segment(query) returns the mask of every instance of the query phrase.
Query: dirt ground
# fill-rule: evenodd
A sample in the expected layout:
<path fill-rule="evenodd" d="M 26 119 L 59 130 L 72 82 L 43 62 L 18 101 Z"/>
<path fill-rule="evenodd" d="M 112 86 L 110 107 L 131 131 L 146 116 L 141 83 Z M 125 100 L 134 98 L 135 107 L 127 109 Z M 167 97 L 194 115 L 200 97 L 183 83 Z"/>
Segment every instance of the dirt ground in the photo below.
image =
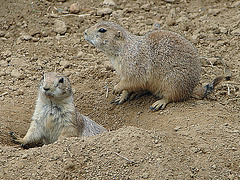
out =
<path fill-rule="evenodd" d="M 157 179 L 240 179 L 240 90 L 240 57 L 239 53 L 240 27 L 240 1 L 228 0 L 171 0 L 146 0 L 115 0 L 116 5 L 110 5 L 100 0 L 66 0 L 5 0 L 0 0 L 0 154 L 0 179 Z M 115 97 L 112 93 L 113 87 L 119 80 L 107 57 L 101 52 L 84 40 L 84 30 L 102 19 L 117 22 L 134 34 L 141 35 L 158 27 L 176 32 L 184 36 L 194 44 L 202 58 L 202 84 L 206 84 L 221 74 L 229 77 L 217 87 L 213 93 L 203 100 L 190 99 L 184 102 L 171 103 L 162 111 L 153 112 L 148 108 L 157 99 L 151 95 L 146 95 L 120 105 L 110 104 Z M 9 131 L 13 131 L 23 137 L 26 133 L 29 126 L 34 109 L 38 91 L 38 83 L 46 71 L 57 71 L 68 75 L 71 81 L 77 108 L 81 112 L 105 127 L 110 131 L 97 136 L 86 138 L 73 138 L 62 140 L 50 145 L 24 150 L 11 142 Z M 74 15 L 69 9 L 73 3 L 77 3 L 81 10 Z"/>

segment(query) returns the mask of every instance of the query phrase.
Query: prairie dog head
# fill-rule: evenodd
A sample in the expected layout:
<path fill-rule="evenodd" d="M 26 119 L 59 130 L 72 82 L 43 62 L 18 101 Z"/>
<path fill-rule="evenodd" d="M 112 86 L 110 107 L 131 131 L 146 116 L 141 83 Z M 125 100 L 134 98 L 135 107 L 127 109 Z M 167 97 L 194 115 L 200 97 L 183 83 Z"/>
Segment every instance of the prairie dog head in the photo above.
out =
<path fill-rule="evenodd" d="M 106 21 L 100 21 L 98 23 L 86 30 L 85 31 L 85 39 L 92 44 L 97 48 L 101 50 L 105 53 L 110 56 L 114 56 L 114 55 L 118 54 L 118 53 L 123 45 L 125 38 L 128 33 L 127 31 L 117 24 L 112 22 Z"/>
<path fill-rule="evenodd" d="M 46 73 L 45 73 L 42 81 L 40 86 L 40 90 L 45 96 L 49 98 L 62 99 L 69 97 L 72 93 L 70 82 L 68 78 L 63 75 L 59 73 L 53 72 L 48 72 Z"/>

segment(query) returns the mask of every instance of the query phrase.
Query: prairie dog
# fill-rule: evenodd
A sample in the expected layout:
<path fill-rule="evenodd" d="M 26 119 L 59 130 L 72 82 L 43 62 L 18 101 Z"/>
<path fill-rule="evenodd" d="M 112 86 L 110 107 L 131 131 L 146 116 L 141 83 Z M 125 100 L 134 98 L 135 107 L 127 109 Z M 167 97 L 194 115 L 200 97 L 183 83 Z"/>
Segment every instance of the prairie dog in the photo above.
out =
<path fill-rule="evenodd" d="M 132 93 L 139 93 L 150 92 L 161 99 L 152 104 L 151 109 L 155 110 L 164 109 L 169 102 L 186 100 L 195 93 L 197 97 L 201 98 L 205 96 L 206 87 L 202 87 L 194 89 L 199 83 L 201 72 L 200 60 L 197 51 L 190 42 L 183 37 L 174 32 L 159 30 L 150 32 L 143 36 L 137 36 L 129 32 L 118 24 L 107 21 L 101 21 L 96 24 L 85 31 L 85 39 L 99 49 L 109 56 L 112 65 L 116 71 L 120 76 L 120 81 L 114 88 L 114 93 L 118 94 L 122 93 L 120 97 L 116 99 L 116 103 L 122 103 L 129 98 Z"/>
<path fill-rule="evenodd" d="M 14 142 L 19 143 L 24 147 L 33 147 L 39 144 L 49 144 L 54 142 L 61 138 L 65 137 L 69 137 L 92 136 L 101 133 L 108 130 L 103 127 L 87 117 L 79 113 L 75 106 L 74 101 L 73 95 L 69 79 L 63 75 L 55 72 L 49 72 L 44 74 L 44 77 L 40 84 L 38 96 L 34 113 L 32 117 L 32 121 L 28 130 L 24 138 L 18 138 L 15 134 L 11 133 L 14 139 Z"/>

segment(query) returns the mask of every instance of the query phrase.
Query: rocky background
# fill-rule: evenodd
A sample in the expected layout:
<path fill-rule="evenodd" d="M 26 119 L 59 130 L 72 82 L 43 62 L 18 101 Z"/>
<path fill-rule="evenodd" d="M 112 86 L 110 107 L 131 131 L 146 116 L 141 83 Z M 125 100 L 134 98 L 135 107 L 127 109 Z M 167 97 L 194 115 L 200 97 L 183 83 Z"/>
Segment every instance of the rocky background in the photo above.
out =
<path fill-rule="evenodd" d="M 240 125 L 240 101 L 239 97 L 240 93 L 240 58 L 239 54 L 240 26 L 240 1 L 228 0 L 134 0 L 125 1 L 121 0 L 48 0 L 7 0 L 0 2 L 0 148 L 0 179 L 7 179 L 153 179 L 240 179 Z M 176 32 L 184 36 L 194 44 L 202 58 L 202 84 L 206 84 L 221 74 L 228 78 L 218 86 L 213 93 L 203 100 L 190 99 L 186 102 L 170 103 L 165 110 L 153 112 L 148 108 L 157 99 L 151 95 L 146 95 L 120 105 L 110 104 L 114 97 L 112 90 L 114 86 L 119 80 L 107 57 L 101 52 L 84 40 L 84 30 L 101 20 L 110 20 L 118 23 L 136 35 L 142 35 L 149 31 L 159 28 Z M 24 150 L 11 142 L 11 138 L 8 133 L 12 131 L 23 137 L 28 129 L 34 109 L 38 91 L 38 83 L 46 71 L 56 71 L 64 73 L 71 79 L 76 105 L 80 112 L 106 127 L 111 131 L 98 136 L 86 138 L 71 138 L 46 146 Z"/>

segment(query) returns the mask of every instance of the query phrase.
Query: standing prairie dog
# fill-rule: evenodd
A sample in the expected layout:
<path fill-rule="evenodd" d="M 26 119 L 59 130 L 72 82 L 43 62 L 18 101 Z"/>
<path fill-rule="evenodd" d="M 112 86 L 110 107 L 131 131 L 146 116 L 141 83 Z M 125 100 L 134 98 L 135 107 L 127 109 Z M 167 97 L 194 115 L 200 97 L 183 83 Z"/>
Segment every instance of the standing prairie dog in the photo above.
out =
<path fill-rule="evenodd" d="M 151 109 L 155 110 L 164 109 L 166 105 L 170 102 L 182 101 L 188 99 L 192 95 L 199 98 L 203 98 L 208 91 L 207 87 L 201 87 L 195 88 L 199 83 L 201 72 L 200 60 L 197 51 L 190 42 L 183 37 L 173 32 L 161 30 L 150 32 L 143 36 L 136 36 L 129 32 L 119 25 L 115 23 L 107 21 L 101 21 L 96 24 L 85 31 L 85 39 L 99 49 L 109 56 L 112 65 L 116 71 L 120 76 L 120 81 L 114 88 L 114 93 L 118 94 L 122 93 L 120 97 L 116 99 L 116 103 L 122 103 L 129 98 L 132 93 L 137 92 L 137 93 L 150 92 L 161 99 L 152 104 Z M 215 85 L 220 81 L 221 78 L 214 81 Z"/>
<path fill-rule="evenodd" d="M 20 138 L 16 137 L 13 133 L 11 133 L 14 139 L 14 142 L 19 143 L 24 147 L 33 147 L 39 144 L 49 144 L 54 142 L 63 137 L 69 137 L 92 136 L 106 131 L 106 129 L 87 117 L 79 113 L 75 106 L 74 101 L 73 95 L 69 79 L 63 75 L 55 72 L 49 72 L 44 74 L 44 77 L 40 85 L 38 97 L 36 104 L 35 111 L 33 115 L 31 123 L 27 133 L 24 138 Z"/>

